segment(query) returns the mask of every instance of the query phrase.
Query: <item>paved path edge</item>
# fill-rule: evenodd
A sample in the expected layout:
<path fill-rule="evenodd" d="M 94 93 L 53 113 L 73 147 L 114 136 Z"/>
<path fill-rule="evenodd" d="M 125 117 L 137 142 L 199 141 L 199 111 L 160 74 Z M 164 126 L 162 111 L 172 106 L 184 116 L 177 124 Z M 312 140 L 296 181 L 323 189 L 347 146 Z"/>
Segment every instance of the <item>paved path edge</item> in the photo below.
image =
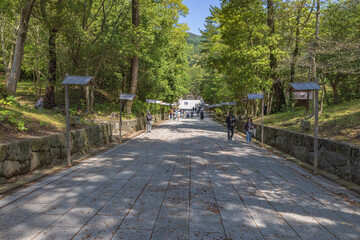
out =
<path fill-rule="evenodd" d="M 295 158 L 292 156 L 283 152 L 282 152 L 275 148 L 269 145 L 265 144 L 261 144 L 261 142 L 253 138 L 251 142 L 255 143 L 254 147 L 266 149 L 274 154 L 279 156 L 298 165 L 300 167 L 308 172 L 308 173 L 313 174 L 314 170 L 314 168 L 312 165 Z M 352 182 L 347 181 L 333 174 L 332 174 L 320 169 L 318 169 L 318 175 L 325 177 L 325 178 L 334 182 L 356 193 L 356 194 L 360 194 L 360 186 Z M 235 134 L 245 139 L 246 135 L 242 132 L 240 131 L 236 131 Z M 223 126 L 225 127 L 225 124 L 219 120 L 215 118 L 211 117 L 211 119 Z"/>
<path fill-rule="evenodd" d="M 31 173 L 23 175 L 24 178 L 20 178 L 14 182 L 5 184 L 0 187 L 0 199 L 4 198 L 8 194 L 15 190 L 27 185 L 28 184 L 34 183 L 39 180 L 43 178 L 72 168 L 67 167 L 67 163 L 64 162 L 63 164 L 55 165 L 48 168 L 38 169 L 38 172 L 35 174 Z M 73 157 L 72 161 L 74 166 L 78 165 L 90 158 L 95 158 L 99 159 L 112 152 L 117 150 L 121 147 L 133 141 L 144 134 L 147 130 L 141 130 L 133 133 L 126 137 L 126 140 L 123 139 L 123 143 L 119 143 L 115 141 L 95 150 L 79 157 Z M 153 125 L 158 126 L 170 120 L 165 120 Z M 15 202 L 18 199 L 14 199 Z M 10 204 L 11 202 L 7 203 Z"/>

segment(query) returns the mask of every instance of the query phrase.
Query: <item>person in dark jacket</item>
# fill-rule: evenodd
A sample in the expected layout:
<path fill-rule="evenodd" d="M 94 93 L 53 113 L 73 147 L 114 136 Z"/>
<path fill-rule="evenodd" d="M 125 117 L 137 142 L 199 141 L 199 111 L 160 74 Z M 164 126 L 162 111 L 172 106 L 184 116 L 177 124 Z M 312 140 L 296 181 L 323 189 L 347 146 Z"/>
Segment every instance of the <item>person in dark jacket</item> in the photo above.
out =
<path fill-rule="evenodd" d="M 147 117 L 147 123 L 148 131 L 146 132 L 151 132 L 151 126 L 153 117 L 152 116 L 150 111 L 148 111 L 147 114 L 146 119 Z"/>
<path fill-rule="evenodd" d="M 227 126 L 228 132 L 228 142 L 231 142 L 234 134 L 234 130 L 236 126 L 237 122 L 236 119 L 232 113 L 230 112 L 226 119 Z"/>
<path fill-rule="evenodd" d="M 203 120 L 204 118 L 204 112 L 202 110 L 200 113 L 200 119 Z"/>
<path fill-rule="evenodd" d="M 251 136 L 252 130 L 254 127 L 253 122 L 251 118 L 248 118 L 248 120 L 245 124 L 244 126 L 244 130 L 246 133 L 247 137 L 246 142 L 249 143 L 251 142 Z"/>

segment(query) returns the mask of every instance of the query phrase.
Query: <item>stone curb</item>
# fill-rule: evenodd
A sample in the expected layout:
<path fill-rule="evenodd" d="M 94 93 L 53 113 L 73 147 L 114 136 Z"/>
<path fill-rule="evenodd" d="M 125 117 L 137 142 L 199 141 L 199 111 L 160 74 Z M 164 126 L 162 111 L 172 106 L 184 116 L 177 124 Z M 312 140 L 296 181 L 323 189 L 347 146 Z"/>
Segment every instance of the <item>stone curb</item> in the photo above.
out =
<path fill-rule="evenodd" d="M 65 163 L 60 165 L 56 165 L 50 168 L 42 169 L 38 169 L 36 174 L 31 174 L 24 175 L 24 178 L 14 181 L 16 182 L 6 184 L 0 187 L 0 199 L 4 198 L 4 194 L 8 194 L 17 189 L 26 185 L 34 182 L 42 178 L 59 172 L 68 169 L 72 169 L 67 167 L 67 163 Z M 73 166 L 80 164 L 84 161 L 90 158 L 96 158 L 100 159 L 110 153 L 117 150 L 126 144 L 132 142 L 146 132 L 146 130 L 142 130 L 134 132 L 127 137 L 123 139 L 122 145 L 115 141 L 82 156 L 81 157 L 73 158 Z M 152 126 L 158 126 L 169 120 L 164 120 L 157 123 Z"/>
<path fill-rule="evenodd" d="M 275 154 L 280 156 L 285 159 L 290 161 L 296 164 L 310 173 L 313 174 L 314 168 L 313 166 L 309 164 L 295 158 L 285 153 L 280 151 L 273 147 L 269 145 L 265 144 L 262 145 L 261 142 L 254 138 L 251 141 L 257 145 L 257 147 L 263 148 Z M 354 183 L 345 180 L 333 174 L 332 174 L 320 169 L 318 169 L 318 175 L 320 175 L 344 187 L 349 190 L 351 190 L 359 194 L 360 194 L 360 186 Z M 211 119 L 212 119 L 221 125 L 225 127 L 226 127 L 224 123 L 219 120 L 215 118 L 211 117 Z M 236 131 L 236 134 L 241 136 L 242 137 L 247 137 L 244 133 Z"/>

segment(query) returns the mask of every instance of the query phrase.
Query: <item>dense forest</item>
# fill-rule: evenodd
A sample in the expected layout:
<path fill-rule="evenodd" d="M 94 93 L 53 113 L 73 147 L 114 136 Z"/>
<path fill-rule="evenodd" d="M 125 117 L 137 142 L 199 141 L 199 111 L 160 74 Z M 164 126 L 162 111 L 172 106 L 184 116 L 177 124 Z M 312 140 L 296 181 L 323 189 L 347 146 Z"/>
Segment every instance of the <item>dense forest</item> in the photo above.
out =
<path fill-rule="evenodd" d="M 324 89 L 320 92 L 321 106 L 329 105 L 360 98 L 360 3 L 356 0 L 325 1 L 315 0 L 265 0 L 239 1 L 223 0 L 219 7 L 212 7 L 201 37 L 189 33 L 186 24 L 179 24 L 179 17 L 187 14 L 187 7 L 179 0 L 163 0 L 157 1 L 141 0 L 1 0 L 0 5 L 0 27 L 1 57 L 0 72 L 1 84 L 0 89 L 2 97 L 17 94 L 18 82 L 33 82 L 33 92 L 38 98 L 45 97 L 45 107 L 49 109 L 63 105 L 63 89 L 61 83 L 66 73 L 73 75 L 95 76 L 97 86 L 84 88 L 87 110 L 91 112 L 96 104 L 105 104 L 96 97 L 99 92 L 106 93 L 109 102 L 116 103 L 120 93 L 137 93 L 137 99 L 124 106 L 127 112 L 137 114 L 144 111 L 146 98 L 154 98 L 171 103 L 189 93 L 202 97 L 209 104 L 225 101 L 236 101 L 240 111 L 248 111 L 245 100 L 247 92 L 265 92 L 268 113 L 284 111 L 293 104 L 293 98 L 286 91 L 289 82 L 317 81 Z"/>
<path fill-rule="evenodd" d="M 101 104 L 98 99 L 94 101 L 95 92 L 101 91 L 107 95 L 111 102 L 116 102 L 120 93 L 133 93 L 138 95 L 134 103 L 130 102 L 125 107 L 129 113 L 132 109 L 136 113 L 143 111 L 145 98 L 154 98 L 168 102 L 172 102 L 188 92 L 185 87 L 187 78 L 188 59 L 186 55 L 188 51 L 186 25 L 178 23 L 179 16 L 187 13 L 187 9 L 180 0 L 153 1 L 147 0 L 83 0 L 79 1 L 67 0 L 1 0 L 0 5 L 0 21 L 1 61 L 0 68 L 1 88 L 2 96 L 17 94 L 17 84 L 24 81 L 33 82 L 35 95 L 45 98 L 45 107 L 49 109 L 63 105 L 63 88 L 60 84 L 66 75 L 95 76 L 96 86 L 84 88 L 87 110 L 92 112 L 95 104 Z"/>
<path fill-rule="evenodd" d="M 199 65 L 205 70 L 201 76 L 196 75 L 197 79 L 201 80 L 201 95 L 210 104 L 225 101 L 237 101 L 239 107 L 246 106 L 245 98 L 247 93 L 258 92 L 265 92 L 268 113 L 284 111 L 293 105 L 291 94 L 287 94 L 287 87 L 289 82 L 300 82 L 317 81 L 323 89 L 320 93 L 322 109 L 324 104 L 329 105 L 360 98 L 360 2 L 356 0 L 324 1 L 316 0 L 294 0 L 290 1 L 270 0 L 254 0 L 252 1 L 222 1 L 221 7 L 212 7 L 210 16 L 206 19 L 206 28 L 202 33 L 202 43 L 191 72 L 200 73 L 196 69 Z M 257 108 L 246 108 L 242 111 L 251 111 Z"/>

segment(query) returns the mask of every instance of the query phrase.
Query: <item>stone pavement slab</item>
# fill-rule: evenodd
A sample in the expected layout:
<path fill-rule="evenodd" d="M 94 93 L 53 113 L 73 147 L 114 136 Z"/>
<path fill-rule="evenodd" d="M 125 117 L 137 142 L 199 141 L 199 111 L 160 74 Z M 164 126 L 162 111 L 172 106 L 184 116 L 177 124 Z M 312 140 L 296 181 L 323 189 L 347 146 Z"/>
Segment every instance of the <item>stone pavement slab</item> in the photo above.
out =
<path fill-rule="evenodd" d="M 0 200 L 0 239 L 153 239 L 228 239 L 360 239 L 360 197 L 321 177 L 310 174 L 296 165 L 251 144 L 247 144 L 238 136 L 235 142 L 227 143 L 225 128 L 207 118 L 202 121 L 195 119 L 184 119 L 166 122 L 155 129 L 151 133 L 143 134 L 128 142 L 62 172 L 43 179 Z"/>

